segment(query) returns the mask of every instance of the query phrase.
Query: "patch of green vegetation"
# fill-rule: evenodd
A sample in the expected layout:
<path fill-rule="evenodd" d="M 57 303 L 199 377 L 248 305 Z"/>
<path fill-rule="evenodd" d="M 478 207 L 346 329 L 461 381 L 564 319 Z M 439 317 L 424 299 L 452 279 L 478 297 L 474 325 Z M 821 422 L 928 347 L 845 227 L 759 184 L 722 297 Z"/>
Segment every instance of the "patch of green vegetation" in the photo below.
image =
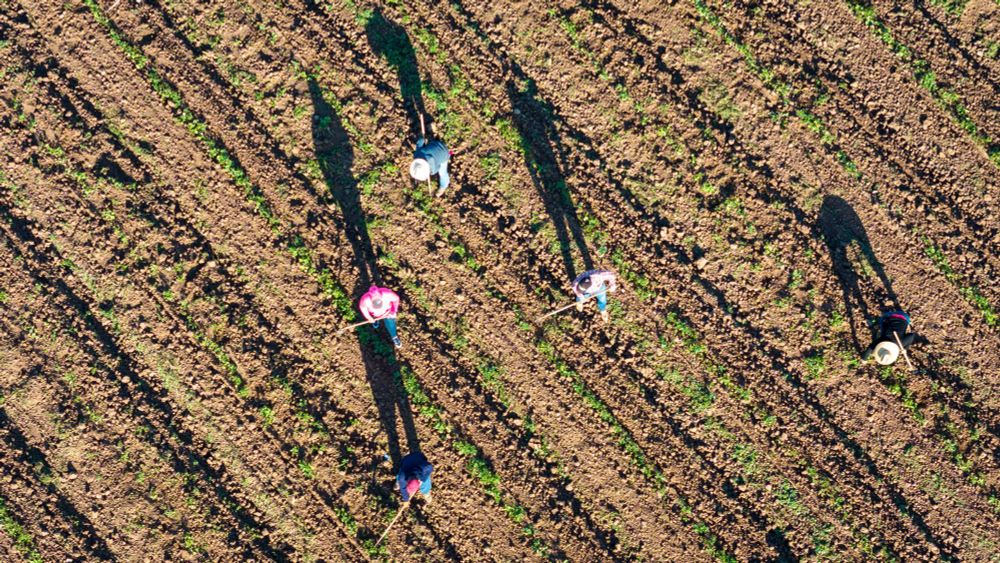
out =
<path fill-rule="evenodd" d="M 995 166 L 1000 167 L 1000 145 L 979 129 L 969 115 L 968 111 L 956 93 L 939 85 L 935 75 L 927 61 L 916 56 L 910 48 L 895 38 L 883 21 L 878 16 L 874 7 L 859 0 L 845 0 L 857 18 L 861 21 L 872 31 L 874 35 L 884 42 L 900 60 L 909 65 L 915 80 L 934 97 L 935 101 L 950 114 L 960 127 L 987 150 L 990 160 Z M 943 6 L 950 13 L 960 13 L 965 4 L 965 0 L 935 0 L 937 4 Z"/>
<path fill-rule="evenodd" d="M 635 292 L 641 300 L 647 302 L 655 298 L 656 293 L 652 289 L 652 282 L 646 277 L 637 271 L 625 260 L 624 255 L 620 250 L 616 249 L 611 254 L 611 259 L 617 270 L 619 275 L 629 282 Z"/>
<path fill-rule="evenodd" d="M 44 560 L 38 551 L 33 537 L 15 518 L 4 499 L 0 497 L 0 526 L 10 539 L 17 551 L 27 558 L 30 563 L 43 563 Z"/>
<path fill-rule="evenodd" d="M 657 367 L 656 372 L 659 377 L 675 386 L 682 394 L 686 396 L 691 404 L 692 408 L 696 413 L 705 411 L 712 406 L 715 400 L 715 395 L 704 382 L 685 377 L 676 369 L 670 369 L 662 367 Z"/>
<path fill-rule="evenodd" d="M 670 327 L 680 336 L 685 346 L 690 353 L 695 356 L 703 356 L 708 350 L 701 341 L 699 334 L 682 319 L 679 316 L 676 312 L 671 311 L 666 315 L 665 320 Z"/>
<path fill-rule="evenodd" d="M 193 554 L 200 554 L 205 553 L 204 548 L 198 543 L 190 532 L 184 532 L 182 540 L 182 545 L 185 550 Z"/>
<path fill-rule="evenodd" d="M 921 423 L 925 422 L 925 417 L 921 411 L 920 407 L 912 393 L 907 386 L 907 379 L 905 373 L 898 372 L 891 366 L 884 366 L 878 372 L 879 378 L 891 393 L 900 398 L 903 404 L 911 413 L 914 419 Z"/>
<path fill-rule="evenodd" d="M 1000 316 L 985 296 L 974 286 L 964 286 L 958 273 L 954 271 L 943 252 L 926 236 L 921 236 L 925 254 L 930 258 L 937 268 L 946 278 L 950 282 L 958 287 L 961 294 L 974 306 L 979 310 L 988 326 L 995 328 L 1000 327 Z"/>
<path fill-rule="evenodd" d="M 358 181 L 359 188 L 364 196 L 373 196 L 375 187 L 386 177 L 391 177 L 399 173 L 399 167 L 390 162 L 386 162 L 364 174 Z"/>
<path fill-rule="evenodd" d="M 732 123 L 738 121 L 742 114 L 739 108 L 734 104 L 726 86 L 721 81 L 712 79 L 699 93 L 698 97 L 704 104 L 725 121 Z"/>
<path fill-rule="evenodd" d="M 807 380 L 810 380 L 822 377 L 826 368 L 826 360 L 823 351 L 818 351 L 804 358 L 804 362 L 808 371 Z"/>

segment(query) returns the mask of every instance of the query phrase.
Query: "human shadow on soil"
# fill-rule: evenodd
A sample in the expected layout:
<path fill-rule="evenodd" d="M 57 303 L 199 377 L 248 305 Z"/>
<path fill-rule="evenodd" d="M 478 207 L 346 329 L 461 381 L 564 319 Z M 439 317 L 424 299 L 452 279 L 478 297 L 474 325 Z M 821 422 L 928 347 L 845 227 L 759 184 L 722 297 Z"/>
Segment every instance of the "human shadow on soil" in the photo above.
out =
<path fill-rule="evenodd" d="M 565 158 L 559 134 L 553 120 L 554 110 L 548 102 L 540 99 L 534 81 L 529 79 L 523 89 L 518 88 L 513 80 L 508 80 L 506 87 L 513 113 L 513 122 L 523 141 L 523 149 L 527 166 L 534 185 L 538 192 L 555 229 L 566 273 L 571 280 L 578 276 L 573 255 L 573 244 L 580 254 L 585 270 L 592 270 L 594 266 L 565 176 Z"/>
<path fill-rule="evenodd" d="M 312 120 L 312 131 L 316 157 L 329 193 L 338 204 L 343 215 L 344 231 L 353 252 L 353 263 L 358 273 L 357 282 L 351 293 L 352 297 L 359 297 L 373 284 L 382 283 L 377 268 L 376 251 L 369 236 L 366 219 L 360 200 L 361 195 L 352 170 L 354 154 L 350 139 L 339 116 L 323 97 L 321 87 L 313 80 L 309 80 L 308 86 L 314 109 Z M 402 457 L 396 418 L 397 412 L 404 429 L 408 452 L 420 449 L 415 424 L 406 394 L 394 376 L 399 366 L 393 347 L 388 345 L 371 326 L 363 326 L 355 331 L 367 376 L 379 414 L 379 418 L 388 440 L 389 453 L 394 465 L 398 465 Z"/>
<path fill-rule="evenodd" d="M 370 46 L 375 54 L 385 58 L 391 68 L 396 71 L 401 95 L 410 126 L 419 133 L 419 122 L 421 115 L 428 119 L 422 97 L 422 90 L 415 50 L 405 30 L 398 24 L 385 18 L 381 11 L 376 9 L 369 18 L 365 26 L 365 32 Z"/>
<path fill-rule="evenodd" d="M 895 309 L 901 308 L 890 281 L 882 265 L 876 257 L 861 220 L 849 203 L 839 196 L 827 195 L 824 199 L 820 210 L 818 223 L 828 249 L 833 266 L 842 288 L 846 312 L 855 346 L 860 351 L 863 343 L 856 332 L 855 311 L 860 311 L 862 320 L 866 323 L 875 316 L 869 308 L 862 285 L 873 273 L 881 283 L 881 287 L 872 283 L 872 289 L 883 305 L 888 303 Z"/>
<path fill-rule="evenodd" d="M 798 397 L 834 434 L 838 442 L 847 448 L 858 463 L 879 483 L 885 486 L 891 501 L 920 531 L 927 539 L 945 553 L 950 551 L 927 525 L 921 514 L 912 509 L 899 487 L 887 483 L 884 475 L 871 457 L 840 425 L 836 424 L 828 411 L 798 377 L 791 376 L 788 380 Z M 592 139 L 585 133 L 563 122 L 567 136 L 580 143 L 589 156 L 595 159 L 594 169 L 604 171 L 603 175 L 611 186 L 639 213 L 641 222 L 657 226 L 667 226 L 671 223 L 655 212 L 645 209 L 634 195 L 617 179 L 607 172 L 609 165 L 598 152 Z M 714 124 L 718 121 L 695 105 L 687 106 L 697 113 L 700 120 L 714 129 L 725 139 L 725 143 L 741 155 L 743 163 L 752 167 L 758 173 L 768 178 L 774 177 L 774 173 L 763 159 L 753 157 L 729 129 L 716 129 Z M 711 296 L 712 306 L 724 311 L 738 311 L 738 307 L 731 303 L 722 290 L 705 277 L 696 274 L 692 280 Z M 683 247 L 661 241 L 657 246 L 655 260 L 663 257 L 689 266 L 694 260 Z M 771 361 L 772 368 L 786 374 L 793 374 L 794 370 L 788 363 L 789 359 L 784 353 L 771 347 L 766 347 L 764 351 Z M 767 338 L 759 328 L 744 320 L 737 320 L 735 324 L 756 342 L 765 342 Z M 769 537 L 776 545 L 781 545 L 783 538 Z M 680 95 L 675 101 L 680 104 L 685 104 L 686 96 Z M 804 222 L 805 214 L 798 210 L 795 215 Z M 870 493 L 876 497 L 880 494 L 872 488 Z M 790 198 L 782 196 L 778 199 L 794 202 Z M 886 285 L 886 291 L 892 290 Z"/>

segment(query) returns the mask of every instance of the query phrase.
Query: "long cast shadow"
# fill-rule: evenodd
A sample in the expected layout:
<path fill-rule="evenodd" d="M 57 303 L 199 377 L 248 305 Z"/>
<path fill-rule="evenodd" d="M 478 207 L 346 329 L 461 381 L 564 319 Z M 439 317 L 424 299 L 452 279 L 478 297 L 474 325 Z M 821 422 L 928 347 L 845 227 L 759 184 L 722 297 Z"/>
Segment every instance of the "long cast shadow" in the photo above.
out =
<path fill-rule="evenodd" d="M 366 219 L 360 200 L 360 192 L 352 170 L 354 155 L 349 136 L 335 110 L 323 97 L 322 88 L 313 80 L 309 80 L 308 86 L 314 109 L 312 130 L 315 152 L 329 193 L 337 201 L 343 216 L 345 233 L 353 251 L 353 263 L 359 274 L 351 296 L 359 297 L 373 284 L 382 283 L 377 268 L 376 251 L 369 236 Z M 409 402 L 400 382 L 393 377 L 398 365 L 394 349 L 368 325 L 355 331 L 366 372 L 366 376 L 379 412 L 379 418 L 388 439 L 389 454 L 397 466 L 402 457 L 396 417 L 397 413 L 403 425 L 409 451 L 419 450 L 419 442 Z"/>
<path fill-rule="evenodd" d="M 375 54 L 385 58 L 391 68 L 396 71 L 403 100 L 409 123 L 415 132 L 419 132 L 418 126 L 420 115 L 427 116 L 422 97 L 422 90 L 415 50 L 405 30 L 398 24 L 385 18 L 381 11 L 376 9 L 366 23 L 365 32 L 370 46 Z"/>
<path fill-rule="evenodd" d="M 856 331 L 855 312 L 859 310 L 865 322 L 874 316 L 868 306 L 862 284 L 871 289 L 880 301 L 879 314 L 887 303 L 894 308 L 900 308 L 899 302 L 888 277 L 883 267 L 876 257 L 861 220 L 848 202 L 838 196 L 828 195 L 824 199 L 820 210 L 818 223 L 842 288 L 845 306 L 855 346 L 861 351 L 862 344 L 868 344 L 859 339 Z M 875 273 L 882 285 L 867 282 L 871 273 Z M 860 264 L 860 272 L 855 266 L 855 261 Z M 866 263 L 872 272 L 865 271 Z"/>
<path fill-rule="evenodd" d="M 566 273 L 571 279 L 576 277 L 577 273 L 573 257 L 573 243 L 581 256 L 586 271 L 594 267 L 574 204 L 565 179 L 565 159 L 560 138 L 553 121 L 555 110 L 549 103 L 539 98 L 534 80 L 527 79 L 525 88 L 519 89 L 514 80 L 508 80 L 506 85 L 507 93 L 513 110 L 513 122 L 522 139 L 525 158 L 532 180 L 544 203 L 547 212 L 555 228 Z"/>
<path fill-rule="evenodd" d="M 793 376 L 788 381 L 795 393 L 818 417 L 821 422 L 833 432 L 839 442 L 845 446 L 870 475 L 887 488 L 891 500 L 928 540 L 950 558 L 950 551 L 930 529 L 920 513 L 910 508 L 899 487 L 888 483 L 870 455 L 836 422 L 828 411 L 798 377 Z M 631 192 L 617 179 L 607 172 L 607 163 L 600 157 L 593 139 L 556 116 L 557 120 L 564 126 L 567 136 L 582 144 L 615 191 L 619 192 L 647 224 L 667 226 L 671 224 L 657 212 L 645 208 Z M 736 138 L 731 130 L 716 126 L 715 121 L 696 105 L 691 105 L 697 119 L 720 133 L 733 154 L 739 155 L 739 161 L 768 178 L 776 176 L 765 159 L 753 156 L 740 139 Z M 723 311 L 739 311 L 713 282 L 695 273 L 693 280 L 711 296 L 707 303 L 714 301 L 714 306 Z M 657 246 L 664 256 L 669 256 L 681 264 L 691 264 L 693 260 L 684 247 L 662 241 Z M 676 78 L 663 84 L 664 91 L 678 103 L 683 104 L 687 98 L 672 91 L 683 81 L 677 71 L 658 62 L 656 70 L 672 74 Z M 795 374 L 783 352 L 767 346 L 762 352 L 771 360 L 771 368 L 783 373 Z M 765 337 L 761 330 L 750 322 L 740 319 L 735 324 L 756 342 L 766 342 Z M 792 199 L 782 194 L 776 194 L 778 199 L 790 205 L 800 222 L 808 224 L 807 215 L 799 210 Z M 524 74 L 511 60 L 506 68 L 513 71 L 516 77 L 521 78 Z M 646 46 L 653 46 L 649 39 L 639 34 L 636 38 Z M 461 8 L 462 13 L 471 21 L 475 21 L 465 9 Z M 878 495 L 876 491 L 870 489 L 869 494 Z M 453 2 L 453 6 L 461 6 L 461 2 Z M 484 36 L 477 27 L 476 32 Z"/>
<path fill-rule="evenodd" d="M 170 454 L 172 464 L 177 471 L 201 475 L 205 483 L 219 499 L 242 529 L 262 530 L 266 534 L 251 541 L 253 546 L 272 560 L 281 561 L 287 560 L 291 547 L 270 541 L 271 526 L 259 521 L 241 504 L 226 482 L 223 468 L 212 467 L 196 448 L 190 431 L 176 426 L 173 406 L 161 397 L 160 393 L 141 376 L 134 360 L 119 347 L 114 338 L 97 320 L 98 313 L 62 279 L 50 276 L 40 270 L 27 269 L 28 273 L 36 283 L 48 288 L 65 299 L 70 309 L 76 313 L 96 342 L 93 347 L 85 340 L 80 340 L 80 346 L 91 360 L 91 365 L 104 367 L 112 381 L 118 384 L 118 394 L 126 404 L 146 405 L 153 411 L 139 416 L 148 431 L 147 437 L 157 448 Z M 41 251 L 47 245 L 33 233 L 25 220 L 14 216 L 5 202 L 0 202 L 0 219 L 9 225 L 13 234 L 3 233 L 8 240 L 7 251 L 18 252 L 13 239 L 21 240 L 31 251 L 29 258 L 36 263 L 52 267 L 54 261 L 51 255 Z M 109 366 L 100 359 L 102 355 L 112 359 L 115 363 Z M 171 445 L 171 435 L 179 441 L 178 448 Z"/>
<path fill-rule="evenodd" d="M 68 498 L 51 483 L 40 483 L 48 494 L 55 499 L 56 507 L 70 522 L 75 532 L 80 535 L 83 542 L 92 555 L 102 560 L 113 560 L 117 559 L 110 550 L 105 540 L 97 532 L 91 520 L 77 509 Z M 54 472 L 44 453 L 37 447 L 29 443 L 25 435 L 4 409 L 0 408 L 0 427 L 3 431 L 3 439 L 14 451 L 19 452 L 20 461 L 46 475 L 50 475 Z M 6 459 L 8 463 L 15 460 Z"/>

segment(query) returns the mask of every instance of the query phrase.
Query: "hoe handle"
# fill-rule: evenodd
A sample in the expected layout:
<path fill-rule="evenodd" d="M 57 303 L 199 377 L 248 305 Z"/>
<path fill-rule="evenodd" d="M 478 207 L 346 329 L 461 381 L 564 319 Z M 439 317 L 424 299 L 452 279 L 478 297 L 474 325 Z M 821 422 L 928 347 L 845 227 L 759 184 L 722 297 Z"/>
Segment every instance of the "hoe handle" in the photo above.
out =
<path fill-rule="evenodd" d="M 421 129 L 421 137 L 426 139 L 426 134 L 424 118 L 423 113 L 419 111 L 419 106 L 417 106 L 415 98 L 410 99 L 414 103 L 414 107 L 418 112 Z"/>
<path fill-rule="evenodd" d="M 349 325 L 338 330 L 336 334 L 340 335 L 341 334 L 351 329 L 368 324 L 375 322 L 371 320 L 367 320 Z"/>
<path fill-rule="evenodd" d="M 907 352 L 895 330 L 893 334 L 902 354 L 908 365 L 911 370 L 916 370 L 910 359 Z"/>
<path fill-rule="evenodd" d="M 411 501 L 406 501 L 399 510 L 393 519 L 382 534 L 378 540 L 375 545 L 376 547 L 381 544 L 383 540 L 402 514 L 406 511 L 409 506 Z"/>
<path fill-rule="evenodd" d="M 539 322 L 568 309 L 576 305 L 579 302 L 575 301 L 574 302 L 549 312 L 542 316 L 537 319 Z M 593 295 L 587 297 L 579 301 L 581 303 L 607 292 L 606 289 Z"/>

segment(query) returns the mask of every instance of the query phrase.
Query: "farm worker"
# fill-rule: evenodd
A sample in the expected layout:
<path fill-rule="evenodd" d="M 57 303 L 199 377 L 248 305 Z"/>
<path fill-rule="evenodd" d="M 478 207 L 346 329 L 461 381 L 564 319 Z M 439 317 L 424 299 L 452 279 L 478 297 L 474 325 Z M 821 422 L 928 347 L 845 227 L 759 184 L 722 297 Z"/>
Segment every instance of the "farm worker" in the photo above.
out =
<path fill-rule="evenodd" d="M 608 322 L 607 301 L 607 292 L 616 292 L 616 276 L 612 271 L 595 269 L 581 273 L 574 281 L 573 288 L 577 300 L 576 307 L 578 311 L 583 311 L 584 301 L 590 298 L 595 298 L 603 322 Z"/>
<path fill-rule="evenodd" d="M 409 168 L 411 177 L 420 182 L 428 181 L 433 174 L 439 174 L 439 187 L 435 195 L 439 197 L 443 194 L 450 182 L 448 171 L 448 164 L 451 154 L 447 147 L 439 140 L 428 141 L 422 136 L 417 143 L 417 147 L 414 153 L 414 159 Z"/>
<path fill-rule="evenodd" d="M 431 478 L 432 466 L 421 452 L 415 451 L 402 458 L 400 468 L 397 474 L 397 483 L 399 487 L 403 502 L 408 502 L 419 491 L 427 503 L 431 503 Z"/>
<path fill-rule="evenodd" d="M 911 323 L 909 315 L 901 310 L 889 310 L 878 319 L 879 334 L 862 354 L 862 359 L 866 361 L 874 354 L 877 364 L 888 366 L 892 364 L 899 358 L 900 352 L 899 342 L 907 350 L 916 340 L 927 341 L 913 332 L 906 333 Z"/>
<path fill-rule="evenodd" d="M 386 329 L 394 344 L 398 348 L 402 347 L 401 341 L 397 335 L 396 318 L 400 301 L 398 295 L 393 291 L 387 288 L 380 288 L 373 284 L 368 291 L 360 298 L 359 309 L 365 318 L 372 322 L 373 327 L 378 328 L 379 322 L 384 321 Z"/>

